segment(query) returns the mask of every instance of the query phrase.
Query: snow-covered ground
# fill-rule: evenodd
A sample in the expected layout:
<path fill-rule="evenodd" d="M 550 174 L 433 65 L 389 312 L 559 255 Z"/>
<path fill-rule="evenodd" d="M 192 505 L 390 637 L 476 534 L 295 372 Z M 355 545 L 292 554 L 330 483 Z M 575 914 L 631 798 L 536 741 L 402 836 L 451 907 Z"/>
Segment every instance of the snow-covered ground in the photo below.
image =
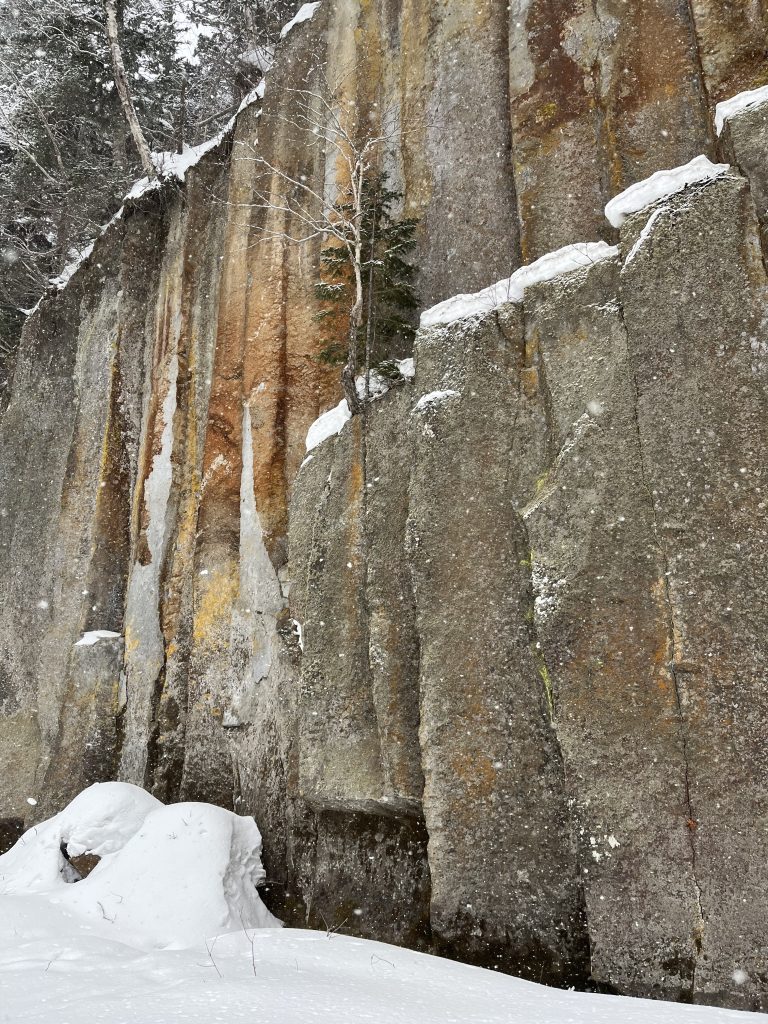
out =
<path fill-rule="evenodd" d="M 262 879 L 259 832 L 252 820 L 201 803 L 164 806 L 134 787 L 111 783 L 85 790 L 65 811 L 27 833 L 9 853 L 0 858 L 0 1023 L 8 1024 L 360 1024 L 642 1024 L 762 1024 L 768 1016 L 554 990 L 487 971 L 374 942 L 317 932 L 280 929 L 260 902 L 253 884 Z M 101 855 L 101 862 L 81 882 L 61 852 L 62 844 L 73 859 L 88 850 Z"/>

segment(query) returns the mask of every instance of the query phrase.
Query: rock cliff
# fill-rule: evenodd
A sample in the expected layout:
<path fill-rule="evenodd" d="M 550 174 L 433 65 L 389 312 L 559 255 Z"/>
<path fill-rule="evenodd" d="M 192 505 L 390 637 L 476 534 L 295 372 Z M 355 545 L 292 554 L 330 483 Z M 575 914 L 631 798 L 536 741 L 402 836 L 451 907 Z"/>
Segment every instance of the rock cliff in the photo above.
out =
<path fill-rule="evenodd" d="M 270 908 L 286 920 L 408 944 L 555 983 L 750 1008 L 768 1008 L 768 820 L 765 466 L 768 459 L 768 285 L 761 242 L 768 192 L 768 105 L 749 105 L 714 133 L 715 103 L 766 81 L 765 9 L 757 0 L 734 7 L 706 0 L 626 2 L 327 0 L 287 37 L 264 94 L 184 179 L 131 198 L 64 289 L 46 296 L 27 324 L 0 433 L 0 836 L 6 843 L 92 782 L 119 777 L 166 799 L 203 799 L 255 815 L 264 836 Z M 416 261 L 422 306 L 486 286 L 552 250 L 588 238 L 618 245 L 469 316 L 429 322 L 416 337 L 415 378 L 392 388 L 304 458 L 308 426 L 341 398 L 337 371 L 321 363 L 313 283 L 319 243 L 292 245 L 280 213 L 254 207 L 258 153 L 298 178 L 314 159 L 290 131 L 293 88 L 352 69 L 351 105 L 364 118 L 384 99 L 418 130 L 405 133 L 388 170 L 420 224 Z M 628 213 L 618 231 L 602 215 L 607 201 L 632 184 L 704 153 L 731 168 Z"/>

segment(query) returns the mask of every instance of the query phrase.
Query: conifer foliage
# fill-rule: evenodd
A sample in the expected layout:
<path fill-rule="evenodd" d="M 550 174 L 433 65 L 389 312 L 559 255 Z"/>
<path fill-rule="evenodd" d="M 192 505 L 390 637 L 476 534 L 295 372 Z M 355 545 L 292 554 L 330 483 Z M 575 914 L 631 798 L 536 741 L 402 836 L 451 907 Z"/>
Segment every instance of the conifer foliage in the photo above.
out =
<path fill-rule="evenodd" d="M 402 202 L 403 194 L 391 188 L 386 172 L 369 175 L 363 184 L 360 217 L 363 241 L 362 275 L 363 279 L 363 313 L 358 339 L 357 365 L 369 368 L 373 358 L 406 353 L 415 334 L 414 313 L 418 306 L 414 283 L 415 269 L 409 258 L 416 245 L 415 233 L 418 225 L 417 218 L 398 218 L 395 212 Z M 315 319 L 325 327 L 324 346 L 320 358 L 326 363 L 341 364 L 348 358 L 346 316 L 353 301 L 354 284 L 349 249 L 335 242 L 321 250 L 320 279 L 315 286 L 315 294 L 323 306 Z M 350 201 L 341 200 L 330 214 L 345 223 L 356 214 Z"/>

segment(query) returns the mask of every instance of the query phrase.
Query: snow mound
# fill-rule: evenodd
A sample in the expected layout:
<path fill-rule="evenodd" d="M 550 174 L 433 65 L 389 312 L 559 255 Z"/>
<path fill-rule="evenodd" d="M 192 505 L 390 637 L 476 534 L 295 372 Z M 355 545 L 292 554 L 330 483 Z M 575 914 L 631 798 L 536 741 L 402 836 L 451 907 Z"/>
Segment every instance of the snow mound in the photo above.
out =
<path fill-rule="evenodd" d="M 682 191 L 689 186 L 717 178 L 730 170 L 730 164 L 714 164 L 705 156 L 701 155 L 682 166 L 667 170 L 662 170 L 633 185 L 612 199 L 605 208 L 605 215 L 613 227 L 620 228 L 628 216 Z"/>
<path fill-rule="evenodd" d="M 92 646 L 99 642 L 102 639 L 110 639 L 119 638 L 120 634 L 116 632 L 108 630 L 96 630 L 83 633 L 80 639 L 74 645 L 75 647 Z"/>
<path fill-rule="evenodd" d="M 310 452 L 328 438 L 339 433 L 351 416 L 347 400 L 343 398 L 339 405 L 323 414 L 315 420 L 309 429 L 306 439 L 306 451 Z"/>
<path fill-rule="evenodd" d="M 420 324 L 422 328 L 449 324 L 467 317 L 485 314 L 508 302 L 521 303 L 527 288 L 577 270 L 583 269 L 603 260 L 615 258 L 618 254 L 618 249 L 603 242 L 590 243 L 576 243 L 544 255 L 533 263 L 520 268 L 511 276 L 475 294 L 460 294 L 446 300 L 422 313 Z"/>
<path fill-rule="evenodd" d="M 281 28 L 281 38 L 285 38 L 293 29 L 297 25 L 312 19 L 316 11 L 320 5 L 320 0 L 316 2 L 303 4 L 293 19 Z"/>
<path fill-rule="evenodd" d="M 185 948 L 203 940 L 205 936 L 246 928 L 278 927 L 279 923 L 264 907 L 255 887 L 265 879 L 260 857 L 262 839 L 254 820 L 202 803 L 183 803 L 166 806 L 136 786 L 113 782 L 90 786 L 59 814 L 27 831 L 9 852 L 0 857 L 0 896 L 38 893 L 74 919 L 137 949 Z M 68 858 L 90 853 L 102 858 L 88 876 L 71 885 L 78 877 Z"/>
<path fill-rule="evenodd" d="M 727 100 L 717 104 L 715 114 L 715 125 L 717 136 L 721 134 L 726 122 L 749 108 L 768 103 L 768 85 L 759 88 L 742 92 Z"/>

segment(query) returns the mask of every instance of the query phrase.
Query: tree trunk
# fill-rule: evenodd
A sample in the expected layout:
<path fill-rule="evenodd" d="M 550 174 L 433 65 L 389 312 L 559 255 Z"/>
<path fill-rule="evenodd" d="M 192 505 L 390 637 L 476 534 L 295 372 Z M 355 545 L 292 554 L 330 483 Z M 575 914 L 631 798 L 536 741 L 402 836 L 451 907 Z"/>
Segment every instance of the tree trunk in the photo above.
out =
<path fill-rule="evenodd" d="M 357 392 L 355 380 L 356 376 L 358 336 L 362 309 L 362 303 L 356 303 L 350 317 L 350 323 L 347 361 L 343 369 L 341 379 L 350 412 L 353 416 L 361 412 L 361 403 Z"/>
<path fill-rule="evenodd" d="M 106 24 L 115 83 L 123 112 L 127 122 L 145 174 L 149 179 L 156 176 L 147 142 L 138 120 L 132 101 L 118 36 L 118 24 L 115 0 L 105 0 Z"/>
<path fill-rule="evenodd" d="M 350 411 L 353 416 L 361 412 L 361 403 L 357 393 L 355 380 L 357 367 L 357 352 L 359 332 L 362 322 L 363 304 L 364 300 L 362 278 L 361 256 L 362 250 L 359 236 L 354 247 L 350 252 L 352 258 L 355 277 L 355 302 L 350 313 L 350 320 L 347 361 L 342 372 L 342 382 Z"/>

